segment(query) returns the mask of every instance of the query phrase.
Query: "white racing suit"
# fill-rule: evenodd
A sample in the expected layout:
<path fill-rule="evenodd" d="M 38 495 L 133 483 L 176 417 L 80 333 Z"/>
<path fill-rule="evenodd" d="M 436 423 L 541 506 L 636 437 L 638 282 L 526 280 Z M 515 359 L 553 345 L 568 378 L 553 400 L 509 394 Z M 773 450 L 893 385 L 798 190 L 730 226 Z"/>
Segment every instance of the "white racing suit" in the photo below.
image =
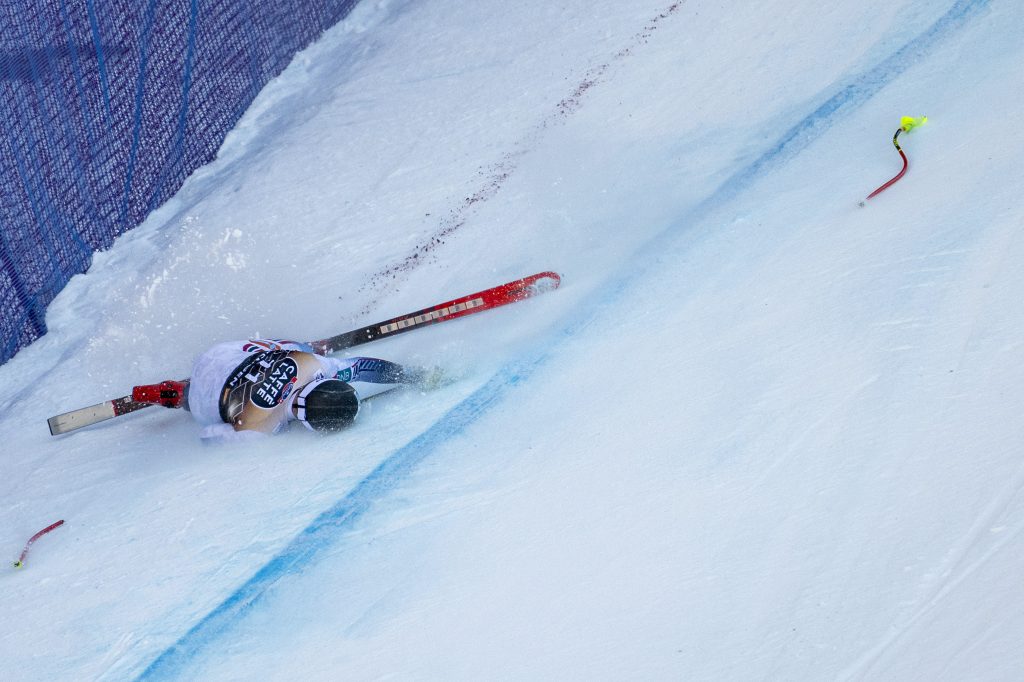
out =
<path fill-rule="evenodd" d="M 207 441 L 242 440 L 280 432 L 294 418 L 292 403 L 302 388 L 311 381 L 335 377 L 352 385 L 359 401 L 417 380 L 422 373 L 385 360 L 363 357 L 334 358 L 315 354 L 309 345 L 290 341 L 261 339 L 220 343 L 207 351 L 195 361 L 187 393 L 188 409 L 204 427 L 200 437 Z"/>

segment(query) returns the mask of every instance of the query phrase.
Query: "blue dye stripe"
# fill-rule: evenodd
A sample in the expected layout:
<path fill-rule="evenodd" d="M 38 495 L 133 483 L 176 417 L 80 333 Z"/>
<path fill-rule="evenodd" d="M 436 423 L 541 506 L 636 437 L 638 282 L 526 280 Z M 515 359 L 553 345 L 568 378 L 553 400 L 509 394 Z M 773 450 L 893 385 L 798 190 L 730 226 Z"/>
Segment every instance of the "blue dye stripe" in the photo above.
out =
<path fill-rule="evenodd" d="M 281 578 L 299 574 L 314 557 L 332 544 L 408 474 L 439 447 L 459 435 L 504 398 L 508 390 L 531 376 L 554 355 L 560 345 L 589 327 L 591 322 L 635 285 L 657 264 L 658 259 L 637 259 L 591 297 L 599 303 L 584 306 L 543 354 L 530 361 L 508 364 L 479 389 L 470 395 L 414 440 L 388 457 L 342 500 L 311 523 L 288 546 L 152 662 L 138 677 L 139 681 L 174 677 L 201 655 L 220 636 L 237 624 Z M 752 181 L 788 161 L 834 123 L 837 112 L 857 109 L 878 91 L 988 4 L 989 0 L 959 0 L 938 21 L 870 71 L 853 78 L 832 97 L 784 133 L 768 150 L 729 178 L 689 215 L 693 220 L 713 206 L 721 204 L 741 193 Z M 660 248 L 675 235 L 673 226 L 654 238 L 648 246 Z"/>

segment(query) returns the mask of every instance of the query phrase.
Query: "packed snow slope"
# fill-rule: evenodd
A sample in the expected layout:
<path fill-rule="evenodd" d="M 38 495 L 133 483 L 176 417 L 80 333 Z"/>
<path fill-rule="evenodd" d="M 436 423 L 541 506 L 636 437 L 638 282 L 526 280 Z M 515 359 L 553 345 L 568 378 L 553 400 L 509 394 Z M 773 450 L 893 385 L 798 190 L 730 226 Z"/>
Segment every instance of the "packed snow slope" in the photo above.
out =
<path fill-rule="evenodd" d="M 67 523 L 35 543 L 25 568 L 1 573 L 0 678 L 37 679 L 1017 679 L 1024 668 L 1024 361 L 1024 140 L 1012 114 L 1024 108 L 1024 10 L 1017 0 L 713 3 L 697 0 L 366 1 L 267 88 L 211 165 L 196 173 L 175 198 L 73 280 L 48 313 L 49 334 L 1 368 L 0 546 L 13 561 L 30 534 L 60 518 Z M 155 408 L 59 438 L 48 436 L 47 416 L 125 394 L 132 385 L 188 375 L 193 357 L 215 341 L 252 336 L 316 339 L 548 268 L 564 274 L 563 288 L 544 297 L 360 348 L 359 353 L 447 369 L 453 383 L 432 392 L 406 391 L 372 400 L 350 431 L 324 439 L 298 428 L 253 447 L 202 447 L 188 414 Z M 912 165 L 903 180 L 861 208 L 857 203 L 900 168 L 891 138 L 902 116 L 927 114 L 930 123 L 900 138 Z"/>

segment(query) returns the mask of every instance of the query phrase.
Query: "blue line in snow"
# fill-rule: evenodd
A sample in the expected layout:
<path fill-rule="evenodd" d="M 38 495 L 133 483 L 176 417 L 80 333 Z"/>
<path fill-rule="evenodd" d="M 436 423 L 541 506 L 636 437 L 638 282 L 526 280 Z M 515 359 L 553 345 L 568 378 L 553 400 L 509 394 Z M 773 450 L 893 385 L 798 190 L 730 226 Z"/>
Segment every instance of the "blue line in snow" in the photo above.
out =
<path fill-rule="evenodd" d="M 647 268 L 642 266 L 613 279 L 604 290 L 599 303 L 581 311 L 544 353 L 527 362 L 510 363 L 421 434 L 387 458 L 341 500 L 314 520 L 286 547 L 224 601 L 157 657 L 139 676 L 139 680 L 174 676 L 195 659 L 219 636 L 233 626 L 282 578 L 296 574 L 322 551 L 330 546 L 384 496 L 438 447 L 464 431 L 504 398 L 509 389 L 526 379 L 550 359 L 563 341 L 576 335 L 609 304 L 625 293 Z M 762 155 L 733 175 L 695 209 L 695 214 L 736 196 L 755 179 L 781 165 L 804 149 L 816 136 L 832 125 L 837 115 L 860 106 L 988 4 L 990 0 L 958 0 L 945 14 L 927 29 L 872 69 L 851 79 L 834 95 L 788 130 Z"/>

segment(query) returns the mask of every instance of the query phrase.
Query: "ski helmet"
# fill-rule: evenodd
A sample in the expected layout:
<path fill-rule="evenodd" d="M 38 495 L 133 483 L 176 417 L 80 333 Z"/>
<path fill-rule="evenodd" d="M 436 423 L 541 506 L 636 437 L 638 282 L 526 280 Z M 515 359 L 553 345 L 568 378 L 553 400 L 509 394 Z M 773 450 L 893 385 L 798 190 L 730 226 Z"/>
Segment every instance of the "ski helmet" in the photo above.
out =
<path fill-rule="evenodd" d="M 354 421 L 359 409 L 359 401 L 353 387 L 346 382 L 336 379 L 324 379 L 308 383 L 295 398 L 296 417 L 308 428 L 315 431 L 326 432 L 338 431 L 348 426 Z"/>

